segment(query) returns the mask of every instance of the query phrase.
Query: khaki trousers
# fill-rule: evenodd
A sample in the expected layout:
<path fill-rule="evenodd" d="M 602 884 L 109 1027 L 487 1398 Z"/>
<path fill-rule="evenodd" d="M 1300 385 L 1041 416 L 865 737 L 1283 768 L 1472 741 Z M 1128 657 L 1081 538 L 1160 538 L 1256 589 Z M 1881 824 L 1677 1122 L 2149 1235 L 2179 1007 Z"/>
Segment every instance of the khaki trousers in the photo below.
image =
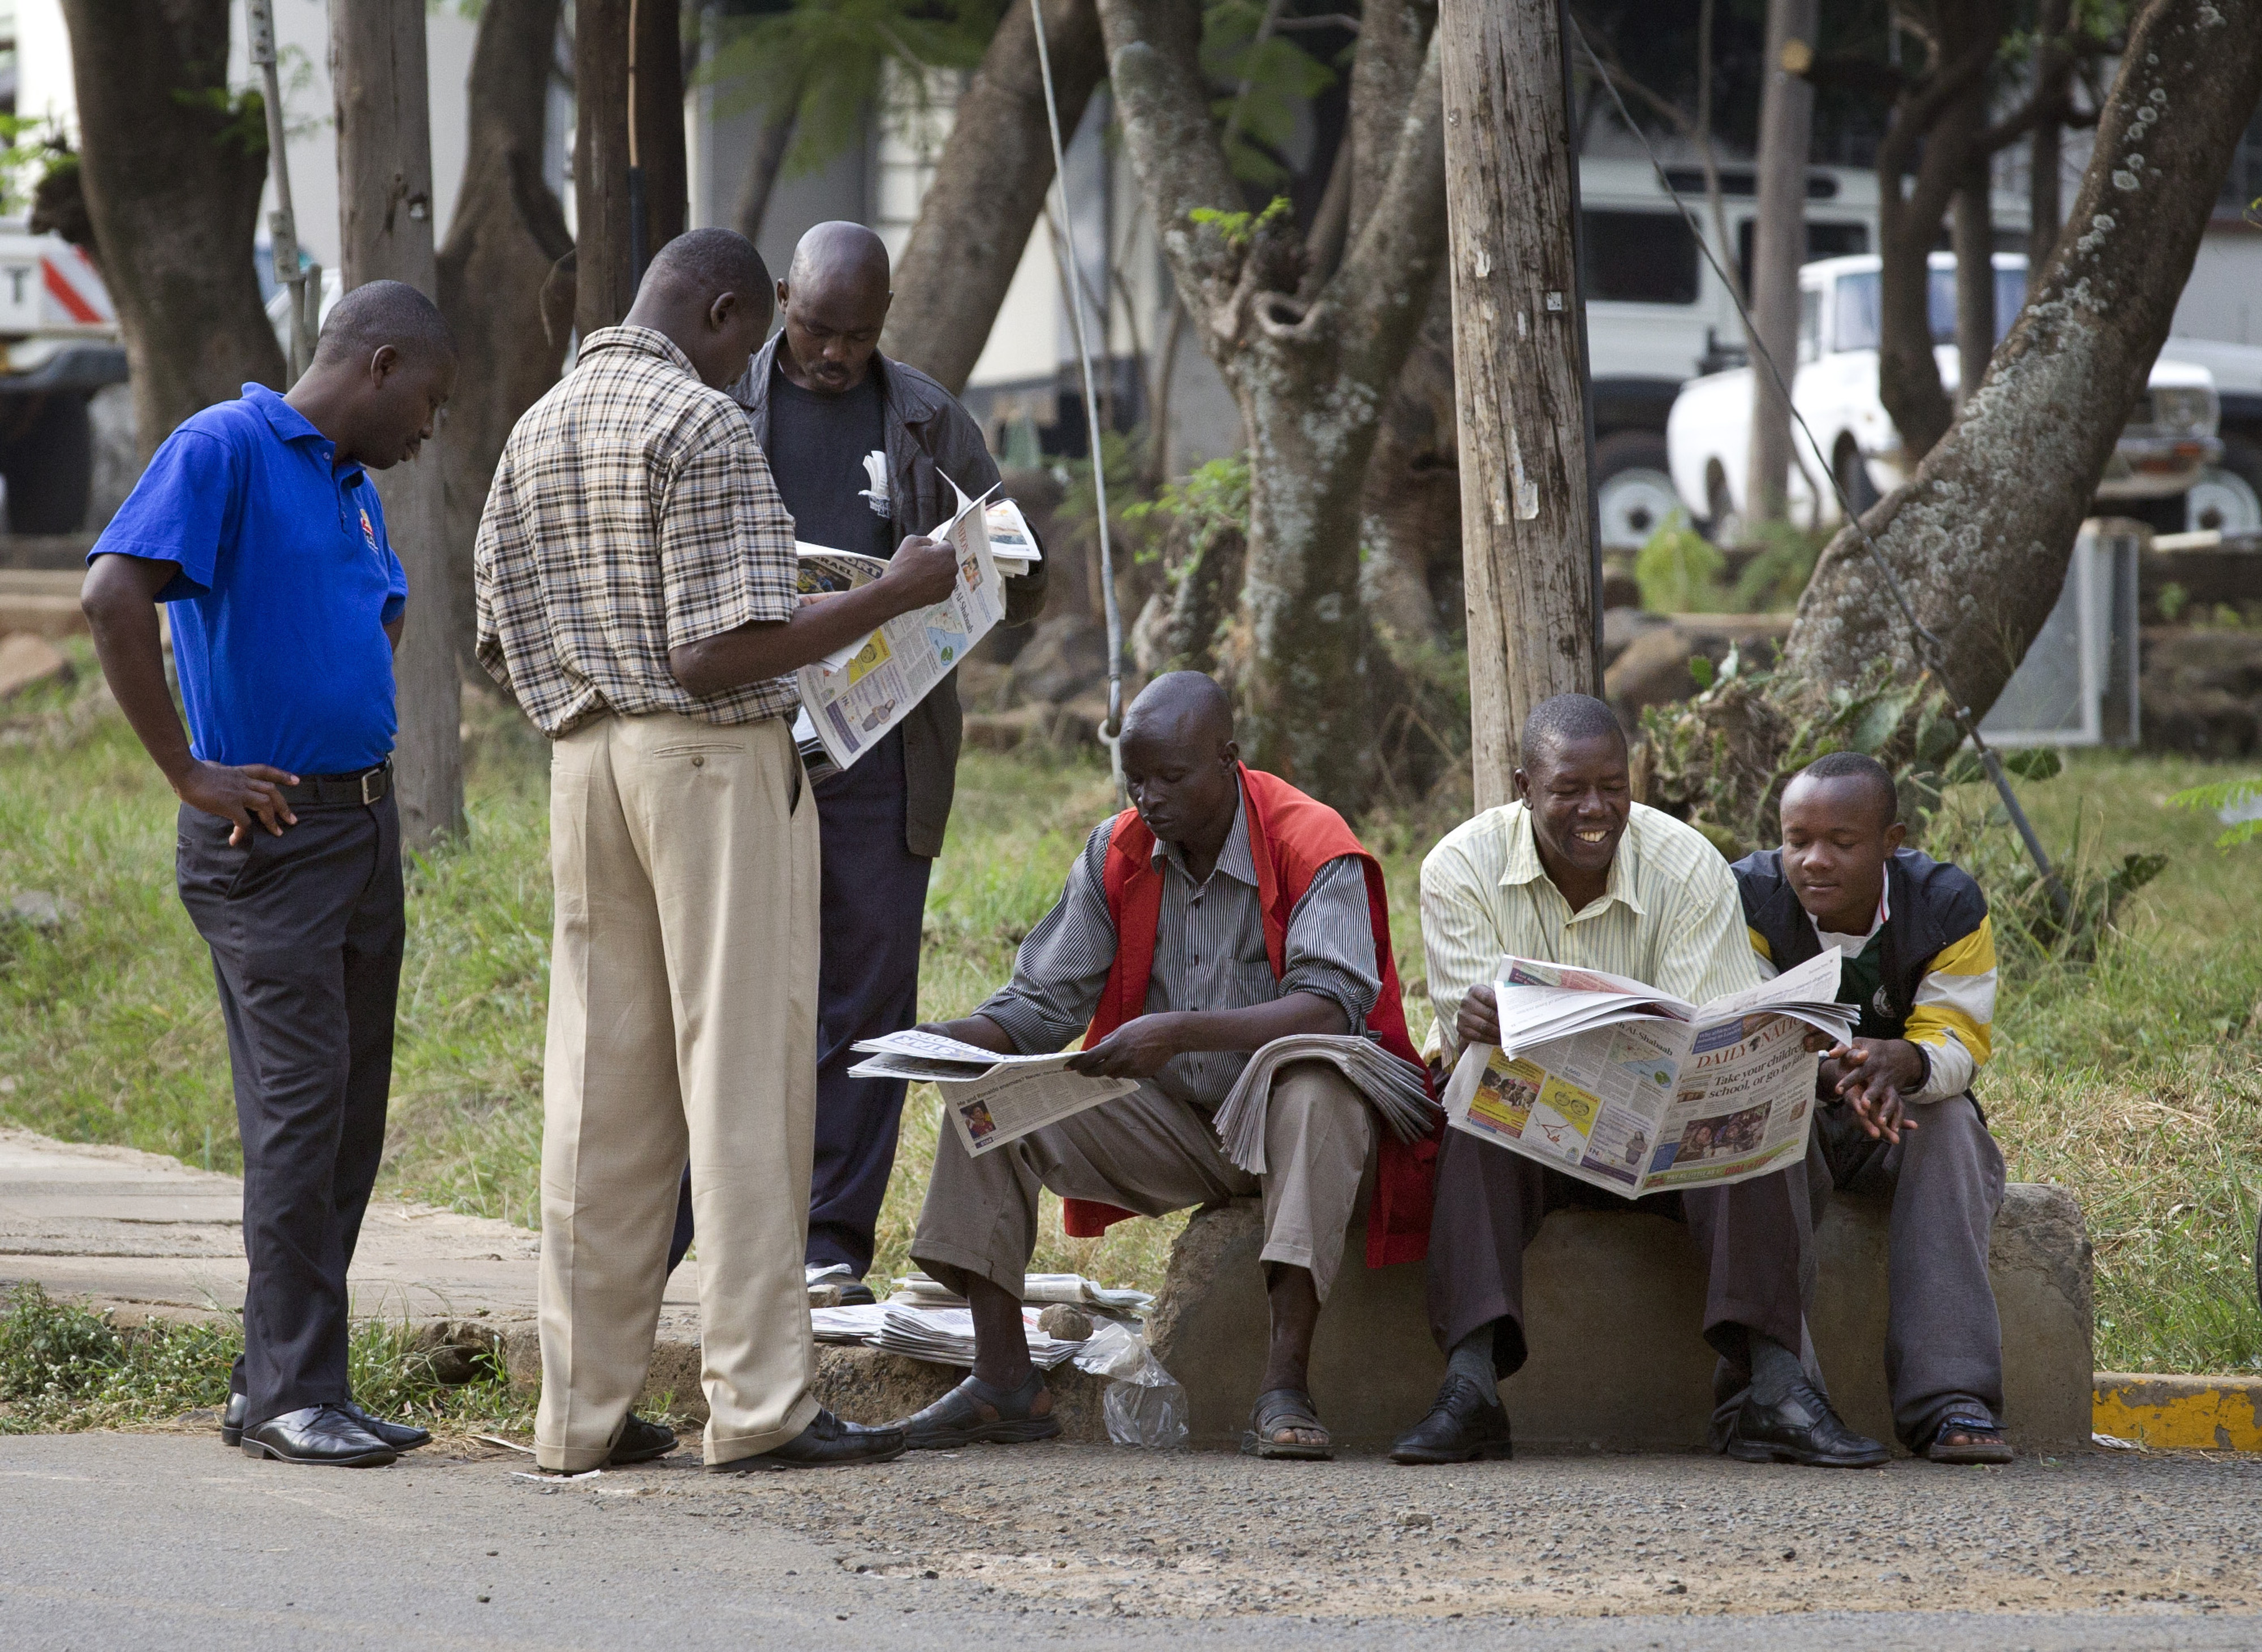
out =
<path fill-rule="evenodd" d="M 796 1436 L 817 1415 L 803 1257 L 812 1162 L 819 873 L 817 811 L 783 719 L 730 728 L 665 714 L 600 718 L 554 743 L 551 841 L 557 909 L 545 1059 L 539 1324 L 544 1382 L 535 1436 L 539 1465 L 574 1472 L 602 1464 L 645 1377 L 659 1309 L 680 1174 L 688 1154 L 699 1240 L 706 1459 L 711 1464 L 762 1453 Z"/>
<path fill-rule="evenodd" d="M 1225 1158 L 1208 1112 L 1166 1095 L 1151 1083 L 976 1158 L 969 1154 L 947 1124 L 940 1132 L 926 1199 L 911 1247 L 912 1258 L 933 1277 L 962 1294 L 967 1275 L 983 1277 L 1019 1298 L 1037 1236 L 1040 1188 L 1156 1217 L 1191 1205 L 1262 1195 L 1265 1231 L 1262 1261 L 1309 1269 L 1323 1303 L 1343 1257 L 1345 1233 L 1358 1212 L 1362 1182 L 1374 1144 L 1374 1124 L 1368 1104 L 1336 1068 L 1324 1063 L 1298 1062 L 1275 1074 L 1264 1132 L 1268 1175 L 1254 1177 Z"/>

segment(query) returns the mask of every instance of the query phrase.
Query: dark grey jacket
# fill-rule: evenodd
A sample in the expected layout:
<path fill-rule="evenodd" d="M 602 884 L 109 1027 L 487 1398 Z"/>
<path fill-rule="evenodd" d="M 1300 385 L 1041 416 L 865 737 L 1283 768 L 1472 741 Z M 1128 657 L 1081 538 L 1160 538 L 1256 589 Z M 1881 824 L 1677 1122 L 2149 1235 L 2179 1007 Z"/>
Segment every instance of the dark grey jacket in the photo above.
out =
<path fill-rule="evenodd" d="M 1000 475 L 977 424 L 951 394 L 924 372 L 875 353 L 869 364 L 883 400 L 892 536 L 897 542 L 947 523 L 956 507 L 950 481 L 976 497 L 998 482 Z M 903 721 L 907 794 L 904 837 L 911 854 L 931 858 L 940 853 L 955 790 L 955 767 L 962 737 L 962 716 L 954 670 Z M 767 453 L 770 445 L 769 385 L 781 333 L 755 354 L 746 374 L 730 391 L 746 409 L 756 439 Z M 1006 580 L 1005 625 L 1027 625 L 1041 613 L 1046 599 L 1046 564 L 1038 562 L 1027 576 Z"/>

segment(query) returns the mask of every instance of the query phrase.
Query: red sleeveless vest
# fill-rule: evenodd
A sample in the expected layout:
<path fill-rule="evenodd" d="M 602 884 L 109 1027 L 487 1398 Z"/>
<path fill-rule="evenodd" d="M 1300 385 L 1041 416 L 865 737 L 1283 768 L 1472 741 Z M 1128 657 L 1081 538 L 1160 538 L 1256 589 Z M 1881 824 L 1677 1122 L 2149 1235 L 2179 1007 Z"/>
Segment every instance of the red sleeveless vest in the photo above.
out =
<path fill-rule="evenodd" d="M 1276 979 L 1283 973 L 1287 922 L 1322 866 L 1344 856 L 1356 856 L 1364 870 L 1381 989 L 1365 1023 L 1385 1049 L 1422 1069 L 1424 1066 L 1408 1038 L 1390 934 L 1387 894 L 1381 869 L 1336 812 L 1276 777 L 1243 766 L 1240 770 L 1251 856 L 1257 873 L 1265 948 Z M 1118 936 L 1118 950 L 1083 1046 L 1087 1049 L 1144 1011 L 1159 924 L 1163 878 L 1151 863 L 1156 839 L 1132 808 L 1117 816 L 1104 867 L 1103 887 Z M 1385 1129 L 1380 1135 L 1376 1190 L 1368 1217 L 1366 1262 L 1372 1268 L 1421 1260 L 1427 1254 L 1437 1138 L 1404 1145 Z M 1099 1202 L 1066 1200 L 1063 1225 L 1071 1237 L 1091 1238 L 1134 1213 Z"/>

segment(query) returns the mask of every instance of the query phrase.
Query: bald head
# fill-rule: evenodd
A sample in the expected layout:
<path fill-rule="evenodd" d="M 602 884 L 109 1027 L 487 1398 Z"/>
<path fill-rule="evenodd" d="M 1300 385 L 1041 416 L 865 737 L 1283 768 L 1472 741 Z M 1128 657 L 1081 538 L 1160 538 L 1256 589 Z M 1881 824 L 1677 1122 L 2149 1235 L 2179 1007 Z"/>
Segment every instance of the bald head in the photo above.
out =
<path fill-rule="evenodd" d="M 1126 715 L 1120 749 L 1127 790 L 1142 821 L 1159 839 L 1181 844 L 1191 859 L 1214 858 L 1230 832 L 1240 795 L 1238 750 L 1234 740 L 1230 698 L 1215 681 L 1199 672 L 1178 672 L 1159 676 L 1138 696 Z"/>
<path fill-rule="evenodd" d="M 1218 682 L 1200 672 L 1183 671 L 1166 673 L 1154 679 L 1135 700 L 1125 715 L 1124 733 L 1127 739 L 1135 734 L 1223 744 L 1233 739 L 1233 721 L 1230 698 Z"/>
<path fill-rule="evenodd" d="M 861 224 L 832 220 L 812 227 L 798 242 L 785 280 L 777 283 L 776 297 L 784 327 L 778 359 L 780 370 L 800 388 L 826 394 L 843 394 L 863 383 L 885 322 L 891 298 L 889 257 L 881 238 Z"/>

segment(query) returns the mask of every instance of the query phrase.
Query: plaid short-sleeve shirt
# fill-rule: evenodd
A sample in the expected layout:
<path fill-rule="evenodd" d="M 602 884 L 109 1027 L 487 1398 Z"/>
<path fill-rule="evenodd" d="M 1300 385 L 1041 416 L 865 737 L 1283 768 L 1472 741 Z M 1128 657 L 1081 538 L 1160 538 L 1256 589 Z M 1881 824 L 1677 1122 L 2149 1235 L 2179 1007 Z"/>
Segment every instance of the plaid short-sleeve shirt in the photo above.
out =
<path fill-rule="evenodd" d="M 727 393 L 704 385 L 676 345 L 658 331 L 622 326 L 589 334 L 572 372 L 522 416 L 507 442 L 491 486 L 474 552 L 478 657 L 547 736 L 558 737 L 595 715 L 673 712 L 728 726 L 792 715 L 799 702 L 792 677 L 760 680 L 700 698 L 687 693 L 668 667 L 667 650 L 756 621 L 790 620 L 797 600 L 793 525 L 743 411 Z"/>

